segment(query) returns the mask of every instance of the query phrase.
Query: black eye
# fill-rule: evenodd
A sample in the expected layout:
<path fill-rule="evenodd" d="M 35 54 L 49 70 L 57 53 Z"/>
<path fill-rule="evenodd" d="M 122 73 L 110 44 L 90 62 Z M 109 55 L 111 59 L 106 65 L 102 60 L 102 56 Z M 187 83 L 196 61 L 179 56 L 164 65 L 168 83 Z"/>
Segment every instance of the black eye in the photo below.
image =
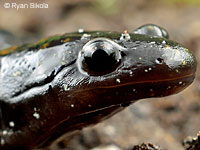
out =
<path fill-rule="evenodd" d="M 121 56 L 118 44 L 117 44 L 110 40 L 103 38 L 96 38 L 98 39 L 94 39 L 85 44 L 82 50 L 81 54 L 83 58 L 83 67 L 87 69 L 85 70 L 90 70 L 98 72 L 107 71 L 111 70 L 116 67 L 116 65 L 120 62 Z"/>

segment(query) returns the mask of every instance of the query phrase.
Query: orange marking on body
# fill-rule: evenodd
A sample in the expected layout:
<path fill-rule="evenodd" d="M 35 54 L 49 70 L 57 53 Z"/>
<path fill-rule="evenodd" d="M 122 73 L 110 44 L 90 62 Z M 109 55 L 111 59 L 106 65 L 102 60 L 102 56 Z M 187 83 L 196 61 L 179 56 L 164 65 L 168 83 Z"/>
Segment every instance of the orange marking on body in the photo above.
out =
<path fill-rule="evenodd" d="M 44 41 L 48 39 L 47 37 L 45 38 L 43 38 L 36 42 L 37 43 L 43 42 Z"/>
<path fill-rule="evenodd" d="M 17 46 L 13 46 L 11 47 L 0 51 L 0 55 L 5 55 L 10 53 L 16 50 Z"/>
<path fill-rule="evenodd" d="M 49 44 L 50 43 L 46 43 L 42 45 L 41 48 L 42 49 L 46 48 Z"/>
<path fill-rule="evenodd" d="M 64 43 L 70 41 L 70 38 L 67 38 L 63 40 Z"/>

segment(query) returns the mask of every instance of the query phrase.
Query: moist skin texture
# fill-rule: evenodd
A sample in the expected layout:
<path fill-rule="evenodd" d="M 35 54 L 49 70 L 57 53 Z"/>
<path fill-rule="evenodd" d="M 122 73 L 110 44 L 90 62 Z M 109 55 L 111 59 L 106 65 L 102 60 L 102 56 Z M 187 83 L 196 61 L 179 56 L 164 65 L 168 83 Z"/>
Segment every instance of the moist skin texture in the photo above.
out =
<path fill-rule="evenodd" d="M 179 44 L 159 36 L 152 36 L 125 32 L 123 33 L 118 33 L 94 31 L 94 32 L 71 33 L 40 40 L 39 42 L 33 44 L 29 44 L 17 47 L 13 47 L 0 51 L 0 135 L 0 149 L 29 149 L 47 146 L 64 134 L 80 129 L 84 127 L 101 121 L 124 109 L 128 105 L 140 99 L 146 98 L 166 96 L 180 92 L 191 84 L 195 76 L 196 66 L 196 61 L 191 51 Z M 89 65 L 84 64 L 83 47 L 92 40 L 92 42 L 101 41 L 100 46 L 106 47 L 106 44 L 116 50 L 119 55 L 117 62 L 113 64 L 105 70 L 101 71 L 91 69 Z"/>

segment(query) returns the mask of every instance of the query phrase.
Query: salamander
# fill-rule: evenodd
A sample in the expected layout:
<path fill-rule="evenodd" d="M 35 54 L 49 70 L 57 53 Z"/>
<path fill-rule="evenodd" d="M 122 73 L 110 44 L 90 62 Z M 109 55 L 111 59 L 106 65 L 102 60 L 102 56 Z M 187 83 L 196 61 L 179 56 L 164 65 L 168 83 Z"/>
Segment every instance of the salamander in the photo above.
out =
<path fill-rule="evenodd" d="M 81 30 L 78 32 L 69 33 L 62 35 L 58 35 L 42 39 L 36 43 L 19 46 L 14 46 L 0 51 L 0 150 L 15 149 L 30 149 L 47 146 L 64 135 L 89 125 L 97 123 L 109 117 L 125 108 L 140 99 L 156 97 L 162 97 L 178 93 L 190 85 L 194 81 L 197 64 L 195 58 L 190 50 L 175 42 L 168 39 L 168 35 L 166 30 L 156 25 L 148 24 L 137 29 L 130 33 L 127 30 L 122 33 L 113 32 L 95 31 L 90 32 Z"/>

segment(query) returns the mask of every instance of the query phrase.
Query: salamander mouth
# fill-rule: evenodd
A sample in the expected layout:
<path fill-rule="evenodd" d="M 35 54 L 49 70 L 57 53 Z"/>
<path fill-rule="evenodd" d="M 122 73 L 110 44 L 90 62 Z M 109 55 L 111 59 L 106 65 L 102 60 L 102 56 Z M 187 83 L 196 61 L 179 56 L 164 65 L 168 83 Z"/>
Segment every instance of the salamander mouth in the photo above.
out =
<path fill-rule="evenodd" d="M 73 96 L 76 97 L 88 97 L 89 94 L 91 96 L 90 97 L 85 103 L 83 107 L 87 108 L 87 112 L 83 112 L 83 114 L 91 113 L 97 110 L 99 110 L 99 111 L 103 108 L 108 108 L 106 107 L 121 105 L 125 106 L 136 101 L 140 99 L 158 97 L 162 97 L 167 96 L 178 93 L 187 87 L 192 83 L 195 76 L 192 74 L 193 75 L 188 75 L 180 78 L 176 78 L 169 80 L 146 81 L 142 82 L 137 82 L 127 83 L 111 86 L 100 87 L 96 87 L 85 89 L 76 90 L 72 91 Z M 90 105 L 93 107 L 88 108 L 88 105 Z"/>
<path fill-rule="evenodd" d="M 152 81 L 135 82 L 118 85 L 115 86 L 101 87 L 96 88 L 97 91 L 101 91 L 104 90 L 108 92 L 113 92 L 119 91 L 118 95 L 112 95 L 112 104 L 109 104 L 109 99 L 108 94 L 102 95 L 101 94 L 102 100 L 103 96 L 105 98 L 104 102 L 108 104 L 103 104 L 97 108 L 94 107 L 93 109 L 86 112 L 81 113 L 77 115 L 62 121 L 53 127 L 52 131 L 54 131 L 54 133 L 48 141 L 49 142 L 56 140 L 53 138 L 57 138 L 56 142 L 62 141 L 61 140 L 67 136 L 62 133 L 67 133 L 67 134 L 72 131 L 83 128 L 85 126 L 91 125 L 106 119 L 110 117 L 136 101 L 136 100 L 145 98 L 154 97 L 161 97 L 177 93 L 185 88 L 192 82 L 194 78 L 194 74 L 189 74 L 191 75 L 187 75 L 177 78 L 162 80 L 157 80 L 156 82 L 152 83 Z M 91 89 L 88 89 L 82 90 L 81 93 L 88 93 L 85 90 L 91 91 L 92 94 L 95 90 L 95 88 Z M 75 92 L 79 92 L 76 94 L 80 96 L 82 95 L 79 95 L 80 91 L 73 91 Z M 184 80 L 185 82 L 182 81 Z"/>
<path fill-rule="evenodd" d="M 90 91 L 91 89 L 91 91 L 95 89 L 105 89 L 120 88 L 129 86 L 138 85 L 151 85 L 151 83 L 154 87 L 157 83 L 157 85 L 161 85 L 163 83 L 168 84 L 168 86 L 172 85 L 170 83 L 174 82 L 175 83 L 174 85 L 175 87 L 180 86 L 186 86 L 186 87 L 190 85 L 193 81 L 195 77 L 195 74 L 193 73 L 189 74 L 188 74 L 181 76 L 172 78 L 164 79 L 148 80 L 136 81 L 120 83 L 112 85 L 102 86 L 101 85 L 97 86 L 93 86 L 88 88 L 82 89 L 75 89 L 77 90 L 72 92 L 78 93 L 86 91 Z M 117 80 L 116 82 L 118 82 Z M 123 78 L 122 79 L 123 81 Z"/>
<path fill-rule="evenodd" d="M 160 79 L 156 80 L 158 79 L 154 80 L 148 80 L 138 81 L 123 83 L 118 84 L 106 87 L 102 87 L 105 88 L 111 88 L 120 87 L 136 84 L 151 83 L 156 83 L 161 82 L 159 83 L 165 82 L 169 82 L 170 84 L 170 81 L 179 81 L 179 83 L 186 85 L 185 84 L 188 84 L 186 83 L 184 84 L 184 81 L 186 79 L 191 78 L 192 80 L 192 82 L 195 76 L 195 75 L 194 73 L 190 73 L 192 74 L 188 74 L 183 76 L 167 79 L 162 79 L 158 80 Z"/>

